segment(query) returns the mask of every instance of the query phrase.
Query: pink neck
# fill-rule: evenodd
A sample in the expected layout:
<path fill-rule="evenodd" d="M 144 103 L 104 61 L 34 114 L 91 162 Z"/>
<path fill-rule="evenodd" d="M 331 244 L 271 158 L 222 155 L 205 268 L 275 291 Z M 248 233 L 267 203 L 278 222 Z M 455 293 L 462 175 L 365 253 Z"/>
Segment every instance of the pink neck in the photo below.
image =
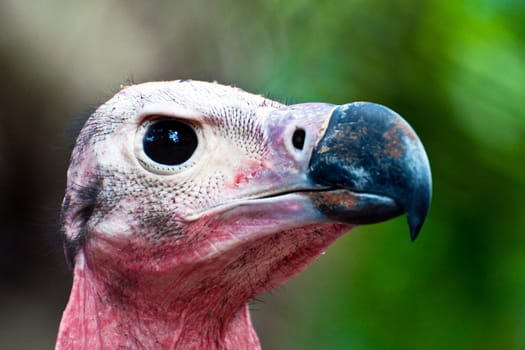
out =
<path fill-rule="evenodd" d="M 87 350 L 110 349 L 245 349 L 260 349 L 259 341 L 251 323 L 248 308 L 246 303 L 234 307 L 228 300 L 216 300 L 208 294 L 206 300 L 196 300 L 190 297 L 173 300 L 168 289 L 155 294 L 154 298 L 148 289 L 136 288 L 137 281 L 128 280 L 129 285 L 126 290 L 140 292 L 125 295 L 114 291 L 91 271 L 82 255 L 77 261 L 74 271 L 74 279 L 71 295 L 62 319 L 56 345 L 57 350 L 83 349 Z"/>

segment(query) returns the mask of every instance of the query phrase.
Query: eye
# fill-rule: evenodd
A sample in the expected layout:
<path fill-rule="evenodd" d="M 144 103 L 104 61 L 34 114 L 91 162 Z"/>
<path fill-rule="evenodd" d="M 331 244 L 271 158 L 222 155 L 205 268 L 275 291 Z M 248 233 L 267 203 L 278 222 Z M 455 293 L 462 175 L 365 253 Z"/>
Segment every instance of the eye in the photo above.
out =
<path fill-rule="evenodd" d="M 148 127 L 143 137 L 142 144 L 144 153 L 153 161 L 159 164 L 169 166 L 173 166 L 182 164 L 192 157 L 198 144 L 198 139 L 194 129 L 189 125 L 183 122 L 171 119 L 153 121 Z"/>

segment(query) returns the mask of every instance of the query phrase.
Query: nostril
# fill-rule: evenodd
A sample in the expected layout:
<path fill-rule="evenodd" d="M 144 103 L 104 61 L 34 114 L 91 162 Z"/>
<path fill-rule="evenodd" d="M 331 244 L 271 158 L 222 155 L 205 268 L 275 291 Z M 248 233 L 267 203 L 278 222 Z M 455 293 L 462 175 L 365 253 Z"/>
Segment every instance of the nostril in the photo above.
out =
<path fill-rule="evenodd" d="M 292 143 L 295 148 L 299 150 L 302 150 L 304 146 L 305 138 L 305 130 L 301 128 L 299 128 L 295 130 L 292 137 Z"/>

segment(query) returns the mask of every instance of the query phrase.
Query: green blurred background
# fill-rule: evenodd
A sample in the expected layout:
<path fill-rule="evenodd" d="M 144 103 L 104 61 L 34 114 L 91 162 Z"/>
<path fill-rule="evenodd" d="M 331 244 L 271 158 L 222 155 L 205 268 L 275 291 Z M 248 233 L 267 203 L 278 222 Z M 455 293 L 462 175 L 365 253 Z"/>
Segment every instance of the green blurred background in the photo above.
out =
<path fill-rule="evenodd" d="M 430 215 L 419 239 L 411 244 L 404 217 L 375 226 L 358 228 L 340 240 L 304 273 L 284 286 L 252 302 L 253 318 L 265 349 L 525 349 L 525 81 L 525 0 L 385 0 L 305 1 L 301 0 L 127 1 L 0 0 L 0 293 L 0 349 L 52 349 L 59 319 L 68 295 L 71 281 L 57 236 L 58 207 L 63 193 L 69 148 L 67 132 L 78 118 L 116 92 L 122 83 L 191 78 L 231 84 L 289 103 L 320 101 L 335 103 L 365 100 L 383 103 L 398 111 L 413 125 L 426 146 L 433 169 L 434 195 Z"/>

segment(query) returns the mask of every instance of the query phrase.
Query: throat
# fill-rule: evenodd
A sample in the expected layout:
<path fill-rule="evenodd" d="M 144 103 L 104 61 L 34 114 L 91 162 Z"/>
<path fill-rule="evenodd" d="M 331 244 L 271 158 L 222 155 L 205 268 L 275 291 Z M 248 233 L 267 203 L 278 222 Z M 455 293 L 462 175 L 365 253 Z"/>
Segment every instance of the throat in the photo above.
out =
<path fill-rule="evenodd" d="M 117 293 L 89 268 L 82 254 L 79 255 L 75 265 L 73 285 L 69 301 L 61 321 L 56 347 L 57 350 L 135 349 L 260 349 L 260 344 L 252 325 L 246 300 L 238 304 L 232 304 L 229 300 L 216 298 L 208 294 L 204 297 L 176 296 L 169 292 L 172 286 L 168 286 L 164 289 L 148 289 L 140 288 L 134 282 L 128 281 L 129 285 L 125 292 Z"/>

